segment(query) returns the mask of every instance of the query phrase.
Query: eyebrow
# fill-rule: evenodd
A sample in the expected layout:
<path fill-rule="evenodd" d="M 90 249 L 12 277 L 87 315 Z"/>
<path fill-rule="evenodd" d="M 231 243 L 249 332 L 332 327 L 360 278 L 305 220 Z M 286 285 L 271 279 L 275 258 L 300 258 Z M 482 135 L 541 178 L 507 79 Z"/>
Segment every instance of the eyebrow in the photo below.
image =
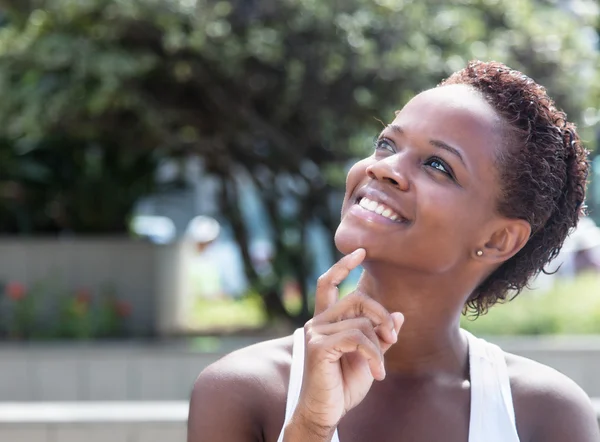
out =
<path fill-rule="evenodd" d="M 440 140 L 433 139 L 428 142 L 433 146 L 445 150 L 457 156 L 466 168 L 466 164 L 462 155 L 460 151 L 456 148 Z M 392 129 L 396 133 L 404 135 L 404 130 L 399 126 L 395 124 L 390 124 L 386 127 Z"/>

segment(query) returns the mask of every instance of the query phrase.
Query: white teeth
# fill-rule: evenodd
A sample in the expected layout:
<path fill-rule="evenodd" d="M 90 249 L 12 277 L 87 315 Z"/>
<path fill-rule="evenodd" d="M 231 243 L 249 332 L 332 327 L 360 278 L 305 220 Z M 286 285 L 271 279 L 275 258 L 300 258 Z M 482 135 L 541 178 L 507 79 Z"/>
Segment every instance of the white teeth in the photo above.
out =
<path fill-rule="evenodd" d="M 367 198 L 364 197 L 359 200 L 359 205 L 365 209 L 374 212 L 383 216 L 393 221 L 395 221 L 401 217 L 392 210 L 385 206 Z"/>

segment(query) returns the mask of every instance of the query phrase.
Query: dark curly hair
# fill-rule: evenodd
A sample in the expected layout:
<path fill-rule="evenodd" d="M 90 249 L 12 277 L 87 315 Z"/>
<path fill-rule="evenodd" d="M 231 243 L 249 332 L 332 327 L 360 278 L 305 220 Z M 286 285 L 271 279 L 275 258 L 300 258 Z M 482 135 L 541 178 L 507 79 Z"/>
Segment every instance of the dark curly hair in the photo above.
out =
<path fill-rule="evenodd" d="M 516 297 L 527 285 L 531 278 L 543 271 L 545 266 L 557 256 L 567 236 L 576 225 L 584 209 L 585 190 L 588 172 L 587 152 L 580 140 L 574 124 L 567 121 L 567 115 L 558 109 L 544 88 L 525 75 L 498 62 L 471 61 L 466 68 L 453 74 L 438 86 L 461 84 L 474 88 L 491 104 L 505 122 L 505 138 L 508 148 L 498 159 L 500 182 L 502 186 L 498 203 L 498 212 L 505 217 L 527 220 L 531 227 L 531 235 L 525 246 L 514 256 L 505 262 L 483 281 L 471 295 L 464 309 L 477 316 L 485 313 L 494 304 Z"/>

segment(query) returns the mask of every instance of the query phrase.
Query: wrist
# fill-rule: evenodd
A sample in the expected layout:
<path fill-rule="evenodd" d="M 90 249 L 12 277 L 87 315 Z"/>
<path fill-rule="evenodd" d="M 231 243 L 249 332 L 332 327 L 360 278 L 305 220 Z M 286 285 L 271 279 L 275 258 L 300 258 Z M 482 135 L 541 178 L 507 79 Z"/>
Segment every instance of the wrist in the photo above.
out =
<path fill-rule="evenodd" d="M 323 426 L 306 417 L 300 410 L 296 409 L 289 422 L 285 427 L 283 442 L 331 442 L 336 427 L 329 427 Z"/>

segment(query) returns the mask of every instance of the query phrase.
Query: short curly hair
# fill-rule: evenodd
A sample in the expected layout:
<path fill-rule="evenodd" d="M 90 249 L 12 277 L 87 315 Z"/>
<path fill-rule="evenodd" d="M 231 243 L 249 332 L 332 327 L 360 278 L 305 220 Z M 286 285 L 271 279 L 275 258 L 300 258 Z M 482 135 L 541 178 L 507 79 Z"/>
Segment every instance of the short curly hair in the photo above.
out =
<path fill-rule="evenodd" d="M 587 159 L 588 153 L 582 144 L 574 124 L 568 121 L 565 113 L 558 109 L 544 88 L 525 75 L 498 62 L 471 61 L 466 68 L 455 73 L 442 82 L 439 86 L 458 84 L 469 86 L 478 91 L 497 112 L 506 124 L 505 130 L 508 147 L 498 158 L 500 182 L 502 186 L 497 208 L 500 215 L 527 221 L 531 227 L 531 236 L 523 248 L 514 256 L 505 262 L 483 281 L 470 296 L 465 307 L 466 311 L 478 316 L 485 313 L 493 304 L 515 298 L 533 277 L 544 271 L 545 266 L 557 256 L 567 236 L 576 225 L 585 208 L 584 201 L 589 165 Z"/>

